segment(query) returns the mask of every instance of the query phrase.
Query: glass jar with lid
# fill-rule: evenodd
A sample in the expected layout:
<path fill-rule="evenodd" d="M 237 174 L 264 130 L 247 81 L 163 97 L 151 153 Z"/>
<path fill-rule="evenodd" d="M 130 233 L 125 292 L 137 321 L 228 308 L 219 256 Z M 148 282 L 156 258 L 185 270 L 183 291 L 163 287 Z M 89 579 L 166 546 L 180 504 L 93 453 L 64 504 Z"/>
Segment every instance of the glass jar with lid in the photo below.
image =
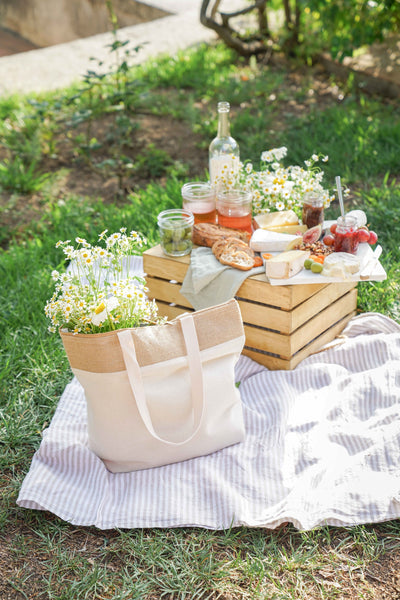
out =
<path fill-rule="evenodd" d="M 337 221 L 337 225 L 335 233 L 334 250 L 336 252 L 345 252 L 353 254 L 356 254 L 359 246 L 359 240 L 357 222 L 356 218 L 348 215 L 338 217 Z"/>
<path fill-rule="evenodd" d="M 304 196 L 302 212 L 302 220 L 303 224 L 307 226 L 307 228 L 311 228 L 318 225 L 322 225 L 324 221 L 324 203 L 322 194 L 315 192 L 307 192 Z"/>

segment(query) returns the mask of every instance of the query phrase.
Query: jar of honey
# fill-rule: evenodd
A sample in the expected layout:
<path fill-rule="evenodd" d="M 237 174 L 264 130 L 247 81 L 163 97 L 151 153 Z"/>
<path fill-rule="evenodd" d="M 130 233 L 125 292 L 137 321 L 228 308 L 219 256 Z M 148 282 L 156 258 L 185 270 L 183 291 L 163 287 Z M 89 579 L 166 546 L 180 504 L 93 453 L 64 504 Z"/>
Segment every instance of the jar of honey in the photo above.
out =
<path fill-rule="evenodd" d="M 304 195 L 304 198 L 302 212 L 302 221 L 305 226 L 309 229 L 320 224 L 322 225 L 324 221 L 324 204 L 322 195 L 314 192 L 309 192 Z"/>

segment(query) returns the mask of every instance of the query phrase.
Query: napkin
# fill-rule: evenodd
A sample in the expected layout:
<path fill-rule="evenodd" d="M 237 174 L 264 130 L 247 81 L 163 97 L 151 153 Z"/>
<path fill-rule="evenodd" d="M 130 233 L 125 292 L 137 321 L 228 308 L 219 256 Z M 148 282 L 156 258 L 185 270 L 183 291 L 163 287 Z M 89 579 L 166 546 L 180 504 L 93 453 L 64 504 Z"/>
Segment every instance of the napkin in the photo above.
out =
<path fill-rule="evenodd" d="M 247 277 L 264 272 L 263 266 L 244 271 L 221 264 L 215 257 L 210 248 L 204 247 L 197 247 L 192 250 L 190 266 L 187 272 L 181 288 L 181 293 L 191 303 L 195 310 L 198 310 L 222 303 L 234 297 L 243 282 Z"/>

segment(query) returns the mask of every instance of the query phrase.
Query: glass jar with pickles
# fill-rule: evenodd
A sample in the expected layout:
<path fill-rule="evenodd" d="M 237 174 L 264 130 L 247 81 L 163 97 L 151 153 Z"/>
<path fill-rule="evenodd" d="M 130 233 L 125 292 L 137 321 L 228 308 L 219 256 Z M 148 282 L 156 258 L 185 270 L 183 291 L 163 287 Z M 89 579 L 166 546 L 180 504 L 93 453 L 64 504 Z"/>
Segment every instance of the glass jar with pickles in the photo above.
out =
<path fill-rule="evenodd" d="M 192 230 L 194 222 L 194 216 L 190 211 L 179 209 L 171 209 L 161 212 L 158 216 L 158 224 L 161 246 L 165 254 L 177 257 L 186 255 L 190 253 L 192 249 Z"/>

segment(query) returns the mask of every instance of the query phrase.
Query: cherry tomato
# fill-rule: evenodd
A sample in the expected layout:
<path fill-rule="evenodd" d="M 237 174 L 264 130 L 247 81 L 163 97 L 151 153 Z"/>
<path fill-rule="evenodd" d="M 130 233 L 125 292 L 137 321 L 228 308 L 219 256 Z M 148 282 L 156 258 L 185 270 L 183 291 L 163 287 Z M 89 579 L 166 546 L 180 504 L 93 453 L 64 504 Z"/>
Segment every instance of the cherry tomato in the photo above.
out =
<path fill-rule="evenodd" d="M 337 223 L 333 223 L 330 227 L 330 232 L 333 234 L 335 234 L 337 226 Z"/>
<path fill-rule="evenodd" d="M 327 246 L 333 246 L 335 239 L 334 235 L 326 234 L 323 239 L 323 243 Z"/>
<path fill-rule="evenodd" d="M 371 245 L 376 243 L 378 239 L 378 238 L 377 234 L 373 231 L 371 231 L 370 230 L 369 235 L 368 243 L 371 244 Z"/>
<path fill-rule="evenodd" d="M 370 237 L 370 233 L 367 229 L 360 228 L 357 232 L 357 238 L 360 243 L 367 242 L 368 242 Z"/>

